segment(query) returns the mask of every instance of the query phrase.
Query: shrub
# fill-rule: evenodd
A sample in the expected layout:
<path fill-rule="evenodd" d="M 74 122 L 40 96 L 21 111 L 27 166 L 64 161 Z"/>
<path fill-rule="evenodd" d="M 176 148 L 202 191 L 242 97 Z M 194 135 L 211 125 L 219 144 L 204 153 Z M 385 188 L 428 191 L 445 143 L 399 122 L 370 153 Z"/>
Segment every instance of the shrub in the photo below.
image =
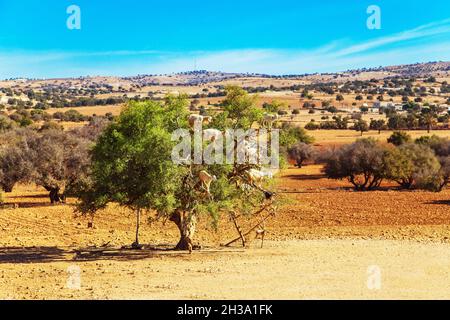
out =
<path fill-rule="evenodd" d="M 411 141 L 411 136 L 407 133 L 403 131 L 396 131 L 388 138 L 387 142 L 392 144 L 396 146 L 399 146 L 403 144 L 408 143 Z"/>
<path fill-rule="evenodd" d="M 416 188 L 430 189 L 434 182 L 435 177 L 438 175 L 440 168 L 440 164 L 433 151 L 428 146 L 411 143 L 407 143 L 392 149 L 386 154 L 385 160 L 386 170 L 386 177 L 396 182 L 402 187 L 407 189 Z"/>
<path fill-rule="evenodd" d="M 335 179 L 346 179 L 359 191 L 375 189 L 380 185 L 384 177 L 384 159 L 385 149 L 373 139 L 360 139 L 353 143 L 342 147 L 333 151 L 325 161 L 324 173 L 330 178 Z"/>
<path fill-rule="evenodd" d="M 313 143 L 314 139 L 309 135 L 307 133 L 304 129 L 300 127 L 294 126 L 288 123 L 283 123 L 280 134 L 279 142 L 281 146 L 288 148 L 292 147 L 295 144 L 301 142 L 309 144 Z"/>
<path fill-rule="evenodd" d="M 312 159 L 314 156 L 314 150 L 312 146 L 308 144 L 301 142 L 294 144 L 291 148 L 288 149 L 288 154 L 290 159 L 295 161 L 298 168 L 302 167 L 305 161 Z"/>
<path fill-rule="evenodd" d="M 320 128 L 320 125 L 317 123 L 313 121 L 311 121 L 305 125 L 305 129 L 310 130 L 316 130 Z"/>

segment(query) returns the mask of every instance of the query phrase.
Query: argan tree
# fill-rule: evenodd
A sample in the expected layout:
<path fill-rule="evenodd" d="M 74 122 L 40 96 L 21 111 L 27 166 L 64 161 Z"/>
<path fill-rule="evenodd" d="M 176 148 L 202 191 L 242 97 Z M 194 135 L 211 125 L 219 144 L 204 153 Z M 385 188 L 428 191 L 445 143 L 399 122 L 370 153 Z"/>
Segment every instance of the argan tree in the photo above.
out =
<path fill-rule="evenodd" d="M 403 144 L 407 143 L 411 141 L 411 137 L 407 132 L 403 131 L 395 131 L 387 140 L 387 142 L 392 144 L 396 146 L 399 146 Z"/>
<path fill-rule="evenodd" d="M 4 140 L 0 148 L 0 185 L 4 192 L 11 192 L 16 184 L 20 182 L 26 182 L 30 181 L 33 168 L 33 164 L 30 158 L 30 150 L 28 146 L 27 141 L 33 133 L 32 131 L 25 129 L 19 129 L 14 132 L 9 132 L 3 136 Z"/>
<path fill-rule="evenodd" d="M 314 150 L 312 146 L 303 142 L 300 142 L 295 144 L 290 148 L 288 150 L 288 155 L 291 160 L 295 161 L 297 167 L 300 168 L 303 166 L 304 162 L 313 158 L 315 153 L 314 154 Z"/>
<path fill-rule="evenodd" d="M 414 188 L 423 188 L 427 189 L 433 182 L 433 179 L 439 174 L 440 164 L 433 151 L 428 146 L 412 143 L 405 143 L 396 148 L 393 148 L 385 155 L 386 173 L 387 178 L 396 182 L 403 188 L 409 189 Z"/>
<path fill-rule="evenodd" d="M 354 124 L 354 130 L 360 132 L 362 137 L 363 133 L 369 131 L 369 126 L 367 122 L 361 119 L 359 120 L 357 120 Z"/>
<path fill-rule="evenodd" d="M 330 178 L 335 179 L 346 179 L 359 191 L 371 190 L 379 187 L 385 175 L 384 160 L 385 149 L 373 139 L 368 138 L 366 139 L 360 139 L 353 143 L 332 151 L 325 161 L 324 173 Z"/>
<path fill-rule="evenodd" d="M 209 216 L 213 222 L 217 222 L 221 214 L 229 212 L 251 213 L 255 207 L 259 206 L 268 194 L 259 188 L 241 188 L 246 180 L 245 169 L 251 168 L 251 165 L 240 164 L 178 164 L 171 160 L 174 147 L 180 142 L 172 140 L 172 133 L 178 129 L 188 129 L 187 118 L 188 101 L 183 97 L 167 97 L 164 102 L 149 101 L 143 102 L 130 102 L 116 119 L 105 130 L 100 136 L 92 152 L 91 180 L 79 193 L 79 211 L 94 214 L 97 210 L 107 207 L 108 203 L 117 203 L 136 212 L 136 239 L 132 246 L 139 249 L 139 230 L 141 211 L 146 210 L 155 212 L 155 218 L 173 221 L 180 231 L 180 239 L 175 248 L 181 250 L 191 250 L 199 216 L 204 215 Z M 212 123 L 217 129 L 232 128 L 249 129 L 261 116 L 261 111 L 255 107 L 254 98 L 247 95 L 245 91 L 236 87 L 228 87 L 223 112 L 214 116 Z M 205 189 L 198 176 L 203 170 L 215 178 L 209 190 Z"/>
<path fill-rule="evenodd" d="M 49 196 L 51 203 L 58 203 L 62 201 L 67 193 L 71 193 L 71 189 L 76 189 L 79 183 L 86 178 L 90 162 L 89 153 L 90 142 L 86 139 L 80 138 L 70 133 L 57 130 L 48 130 L 40 134 L 31 136 L 27 141 L 29 152 L 28 156 L 32 162 L 32 168 L 31 179 L 38 185 L 43 187 L 49 192 Z"/>

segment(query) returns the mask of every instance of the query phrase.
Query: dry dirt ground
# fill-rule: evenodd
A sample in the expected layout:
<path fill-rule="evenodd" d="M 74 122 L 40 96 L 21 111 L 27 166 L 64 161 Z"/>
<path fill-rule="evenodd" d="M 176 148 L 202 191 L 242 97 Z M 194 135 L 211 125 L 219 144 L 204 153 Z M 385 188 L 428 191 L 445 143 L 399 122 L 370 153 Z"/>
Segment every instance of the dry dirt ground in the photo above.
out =
<path fill-rule="evenodd" d="M 440 193 L 399 191 L 386 184 L 381 191 L 359 193 L 351 191 L 345 181 L 332 181 L 323 177 L 319 166 L 309 166 L 304 168 L 284 170 L 278 184 L 278 191 L 285 204 L 278 209 L 277 216 L 267 223 L 267 241 L 261 250 L 259 240 L 253 240 L 250 247 L 244 250 L 238 246 L 224 248 L 219 245 L 236 236 L 232 225 L 225 216 L 219 223 L 220 232 L 216 232 L 206 217 L 201 220 L 196 239 L 204 248 L 189 254 L 167 250 L 146 250 L 134 251 L 120 248 L 134 241 L 134 216 L 126 209 L 112 206 L 98 214 L 93 221 L 94 228 L 86 227 L 92 218 L 76 216 L 72 207 L 73 199 L 66 205 L 50 206 L 43 190 L 31 185 L 18 186 L 13 193 L 5 196 L 5 202 L 19 204 L 19 209 L 0 209 L 0 298 L 9 299 L 190 299 L 205 298 L 243 299 L 390 298 L 450 298 L 450 189 Z M 153 224 L 144 224 L 141 230 L 141 242 L 163 249 L 169 248 L 176 243 L 178 235 L 176 228 L 168 222 L 164 227 L 160 222 Z M 247 229 L 253 221 L 241 221 L 243 228 Z M 369 285 L 374 278 L 380 289 Z"/>

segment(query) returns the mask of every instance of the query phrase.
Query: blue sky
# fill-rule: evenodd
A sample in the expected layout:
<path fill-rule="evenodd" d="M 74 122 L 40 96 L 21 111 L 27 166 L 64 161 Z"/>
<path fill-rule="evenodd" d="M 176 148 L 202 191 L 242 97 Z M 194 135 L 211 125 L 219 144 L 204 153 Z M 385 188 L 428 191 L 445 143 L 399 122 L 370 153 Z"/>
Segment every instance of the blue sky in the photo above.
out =
<path fill-rule="evenodd" d="M 274 74 L 290 74 L 339 71 L 354 68 L 443 60 L 450 61 L 450 1 L 344 0 L 305 1 L 299 0 L 240 0 L 217 1 L 213 0 L 147 0 L 108 1 L 104 0 L 0 0 L 0 78 L 27 77 L 33 78 L 70 77 L 89 75 L 124 75 L 169 73 L 197 69 L 232 72 L 254 72 Z M 69 30 L 65 24 L 69 15 L 65 11 L 69 5 L 78 5 L 81 10 L 81 30 Z M 378 5 L 381 10 L 381 30 L 369 30 L 366 25 L 367 9 L 371 5 Z"/>

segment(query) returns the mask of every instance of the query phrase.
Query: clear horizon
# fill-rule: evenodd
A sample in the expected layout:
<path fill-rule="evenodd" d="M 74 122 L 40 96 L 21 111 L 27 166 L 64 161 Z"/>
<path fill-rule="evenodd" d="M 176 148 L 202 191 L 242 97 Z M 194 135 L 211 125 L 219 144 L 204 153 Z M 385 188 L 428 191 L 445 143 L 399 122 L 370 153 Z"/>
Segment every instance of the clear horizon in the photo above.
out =
<path fill-rule="evenodd" d="M 86 76 L 117 76 L 122 77 L 146 74 L 170 74 L 195 70 L 218 71 L 228 73 L 255 73 L 271 75 L 330 73 L 356 69 L 450 60 L 450 2 L 441 0 L 430 3 L 414 0 L 405 5 L 399 1 L 348 1 L 339 3 L 329 0 L 318 3 L 285 0 L 275 3 L 268 0 L 240 2 L 232 0 L 225 4 L 199 0 L 191 3 L 175 0 L 165 2 L 129 0 L 125 6 L 101 0 L 95 2 L 84 0 L 54 2 L 50 0 L 35 2 L 30 0 L 14 1 L 0 0 L 0 79 L 17 78 L 74 78 Z M 66 24 L 71 15 L 66 11 L 73 4 L 80 8 L 80 29 L 70 30 Z M 372 4 L 380 7 L 380 29 L 368 29 L 367 21 L 371 15 L 367 10 Z"/>

